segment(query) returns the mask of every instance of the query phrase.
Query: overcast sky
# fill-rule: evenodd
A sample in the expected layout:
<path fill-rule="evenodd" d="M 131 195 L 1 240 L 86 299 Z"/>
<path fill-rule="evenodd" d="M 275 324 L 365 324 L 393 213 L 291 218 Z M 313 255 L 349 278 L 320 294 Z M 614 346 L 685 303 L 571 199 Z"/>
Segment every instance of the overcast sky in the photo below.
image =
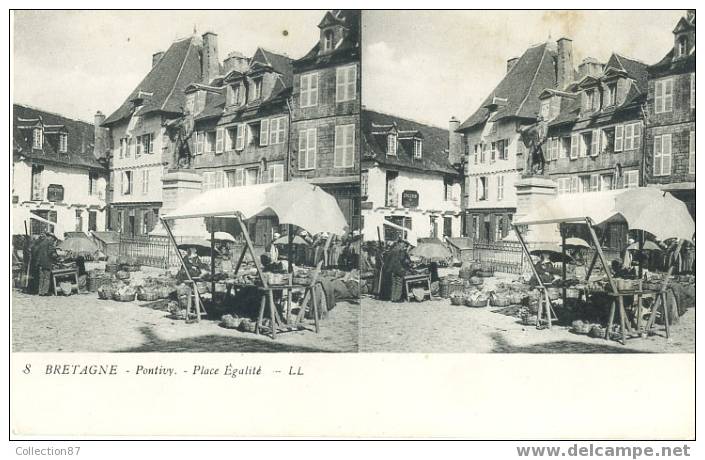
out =
<path fill-rule="evenodd" d="M 673 11 L 645 11 L 613 12 L 597 11 L 475 12 L 431 12 L 427 11 L 395 12 L 372 11 L 363 13 L 363 103 L 366 107 L 436 125 L 445 128 L 451 115 L 463 121 L 468 118 L 506 73 L 506 59 L 521 55 L 527 47 L 546 41 L 550 35 L 553 40 L 565 36 L 573 39 L 574 61 L 575 67 L 588 55 L 605 62 L 613 51 L 652 64 L 661 59 L 673 45 L 672 31 L 685 10 Z"/>
<path fill-rule="evenodd" d="M 220 59 L 224 59 L 229 52 L 237 50 L 251 56 L 258 46 L 287 54 L 293 58 L 300 58 L 316 44 L 319 34 L 318 24 L 323 17 L 324 11 L 268 12 L 246 11 L 241 12 L 223 11 L 117 12 L 45 11 L 16 11 L 14 15 L 14 102 L 24 103 L 72 117 L 92 121 L 94 113 L 99 109 L 108 115 L 119 106 L 150 69 L 152 53 L 167 49 L 175 39 L 191 35 L 195 26 L 199 34 L 209 30 L 218 34 Z"/>

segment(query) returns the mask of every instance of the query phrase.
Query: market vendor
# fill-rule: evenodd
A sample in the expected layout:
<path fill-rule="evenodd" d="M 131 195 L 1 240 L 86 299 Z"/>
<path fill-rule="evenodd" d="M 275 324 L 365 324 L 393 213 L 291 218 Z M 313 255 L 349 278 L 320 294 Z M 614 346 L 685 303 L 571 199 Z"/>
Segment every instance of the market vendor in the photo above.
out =
<path fill-rule="evenodd" d="M 34 269 L 34 275 L 38 281 L 37 294 L 41 296 L 45 296 L 50 295 L 51 279 L 51 274 L 53 265 L 58 258 L 55 246 L 56 238 L 52 232 L 46 232 L 45 236 L 34 245 L 32 252 L 32 258 L 35 264 Z"/>
<path fill-rule="evenodd" d="M 536 272 L 540 278 L 542 283 L 547 284 L 553 283 L 556 279 L 560 279 L 560 270 L 556 267 L 553 264 L 550 260 L 550 254 L 546 253 L 541 253 L 539 261 L 535 265 Z M 532 285 L 537 285 L 539 284 L 534 275 L 528 283 Z"/>
<path fill-rule="evenodd" d="M 385 256 L 382 271 L 382 284 L 379 297 L 383 300 L 400 301 L 402 296 L 401 280 L 405 274 L 411 267 L 411 262 L 408 253 L 409 244 L 401 236 L 398 241 L 392 247 Z M 399 286 L 399 289 L 393 289 L 393 286 Z"/>
<path fill-rule="evenodd" d="M 186 255 L 183 260 L 186 267 L 191 277 L 201 277 L 209 273 L 207 265 L 203 263 L 197 253 L 197 249 L 194 247 L 189 247 Z M 180 271 L 180 278 L 186 278 L 182 268 Z"/>

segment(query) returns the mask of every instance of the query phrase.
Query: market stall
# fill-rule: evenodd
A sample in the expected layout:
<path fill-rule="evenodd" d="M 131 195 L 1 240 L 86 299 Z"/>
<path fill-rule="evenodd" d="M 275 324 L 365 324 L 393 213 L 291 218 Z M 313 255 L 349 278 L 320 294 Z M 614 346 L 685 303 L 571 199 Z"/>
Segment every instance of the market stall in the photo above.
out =
<path fill-rule="evenodd" d="M 346 221 L 334 198 L 319 187 L 305 182 L 285 182 L 275 184 L 265 184 L 212 190 L 200 194 L 161 218 L 162 222 L 173 245 L 178 246 L 171 230 L 171 222 L 178 219 L 211 218 L 231 218 L 236 220 L 246 242 L 234 268 L 234 277 L 238 274 L 247 254 L 251 255 L 256 271 L 256 282 L 262 296 L 257 316 L 256 333 L 261 332 L 264 313 L 268 306 L 270 314 L 269 322 L 272 338 L 276 337 L 277 327 L 284 325 L 284 320 L 275 306 L 275 293 L 286 299 L 288 317 L 292 289 L 305 288 L 304 306 L 307 296 L 311 296 L 315 322 L 318 330 L 317 296 L 313 292 L 322 264 L 317 265 L 307 284 L 296 284 L 290 266 L 288 275 L 279 273 L 267 273 L 256 253 L 245 222 L 258 217 L 277 217 L 280 224 L 289 225 L 289 244 L 292 245 L 294 238 L 293 225 L 312 233 L 343 234 L 346 230 Z M 192 288 L 197 320 L 205 311 L 198 286 L 190 276 L 184 259 L 179 252 L 179 259 L 186 272 L 189 284 Z M 212 234 L 211 243 L 216 238 Z"/>
<path fill-rule="evenodd" d="M 562 224 L 583 224 L 587 227 L 595 253 L 586 275 L 587 282 L 599 258 L 607 279 L 606 294 L 611 298 L 610 313 L 605 337 L 609 340 L 616 311 L 619 318 L 621 340 L 623 344 L 627 333 L 633 333 L 631 319 L 627 317 L 624 305 L 624 298 L 630 296 L 636 298 L 636 332 L 641 334 L 641 300 L 647 294 L 655 297 L 643 335 L 651 331 L 659 308 L 663 308 L 663 315 L 668 334 L 668 312 L 666 306 L 665 294 L 673 267 L 669 268 L 658 289 L 646 290 L 640 280 L 625 280 L 615 277 L 607 260 L 595 230 L 611 223 L 623 223 L 631 230 L 643 230 L 661 241 L 676 237 L 678 252 L 684 241 L 691 241 L 695 231 L 694 223 L 684 203 L 676 199 L 668 193 L 653 188 L 636 188 L 588 193 L 578 201 L 569 195 L 561 195 L 547 200 L 527 214 L 514 221 L 512 226 L 526 256 L 530 258 L 530 252 L 519 228 L 531 225 Z M 552 316 L 551 301 L 546 294 L 539 304 L 537 327 L 541 327 L 544 321 L 550 328 Z M 547 287 L 532 262 L 531 267 L 542 292 L 546 292 Z M 565 250 L 567 244 L 565 233 L 561 232 L 563 240 L 561 247 Z M 565 270 L 563 270 L 563 279 L 565 282 Z"/>

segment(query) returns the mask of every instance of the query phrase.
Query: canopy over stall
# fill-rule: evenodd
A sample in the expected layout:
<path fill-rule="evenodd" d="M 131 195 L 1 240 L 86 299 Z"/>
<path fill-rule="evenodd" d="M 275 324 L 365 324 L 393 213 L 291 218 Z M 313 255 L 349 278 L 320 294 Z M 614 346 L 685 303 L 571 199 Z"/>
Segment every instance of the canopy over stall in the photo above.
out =
<path fill-rule="evenodd" d="M 224 217 L 236 219 L 246 242 L 235 268 L 236 275 L 248 250 L 254 262 L 263 287 L 268 288 L 267 280 L 263 275 L 262 267 L 256 255 L 244 221 L 261 216 L 276 216 L 281 224 L 295 225 L 304 229 L 310 233 L 321 233 L 344 234 L 347 229 L 347 222 L 334 197 L 315 185 L 305 182 L 284 182 L 273 184 L 263 184 L 229 188 L 215 189 L 202 193 L 160 218 L 173 244 L 177 245 L 170 227 L 170 221 L 180 219 Z M 194 285 L 199 305 L 202 309 L 200 295 Z M 215 237 L 211 235 L 211 247 L 213 248 Z M 293 240 L 293 231 L 288 233 Z M 185 266 L 179 253 L 180 262 Z M 196 316 L 200 319 L 200 309 Z"/>
<path fill-rule="evenodd" d="M 679 242 L 676 252 L 679 252 L 683 241 L 692 241 L 695 230 L 695 224 L 684 203 L 676 199 L 669 193 L 651 188 L 636 188 L 587 193 L 576 200 L 574 195 L 562 195 L 546 200 L 526 215 L 519 218 L 512 223 L 516 236 L 528 258 L 529 251 L 518 227 L 529 225 L 573 223 L 585 223 L 589 230 L 596 252 L 587 274 L 588 278 L 598 256 L 607 275 L 612 292 L 615 296 L 619 293 L 596 235 L 594 227 L 613 222 L 624 222 L 630 230 L 642 230 L 650 233 L 660 240 L 677 238 Z M 546 289 L 532 263 L 532 268 L 542 289 Z M 672 267 L 661 288 L 661 293 L 665 292 Z M 622 331 L 624 331 L 624 312 L 620 311 L 622 318 Z M 651 314 L 649 328 L 652 324 L 656 314 Z M 613 318 L 613 311 L 611 311 L 609 329 Z M 550 303 L 548 318 L 550 327 Z M 566 246 L 565 240 L 561 246 Z"/>

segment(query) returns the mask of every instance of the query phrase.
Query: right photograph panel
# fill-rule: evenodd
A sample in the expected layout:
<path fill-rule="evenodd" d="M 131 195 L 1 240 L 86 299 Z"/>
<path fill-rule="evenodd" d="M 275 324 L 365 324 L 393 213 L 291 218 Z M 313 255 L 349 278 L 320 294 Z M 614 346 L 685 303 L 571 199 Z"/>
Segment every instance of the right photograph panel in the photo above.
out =
<path fill-rule="evenodd" d="M 362 284 L 359 348 L 361 352 L 472 353 L 695 353 L 695 10 L 658 11 L 362 11 L 361 220 L 364 241 L 360 257 Z"/>

